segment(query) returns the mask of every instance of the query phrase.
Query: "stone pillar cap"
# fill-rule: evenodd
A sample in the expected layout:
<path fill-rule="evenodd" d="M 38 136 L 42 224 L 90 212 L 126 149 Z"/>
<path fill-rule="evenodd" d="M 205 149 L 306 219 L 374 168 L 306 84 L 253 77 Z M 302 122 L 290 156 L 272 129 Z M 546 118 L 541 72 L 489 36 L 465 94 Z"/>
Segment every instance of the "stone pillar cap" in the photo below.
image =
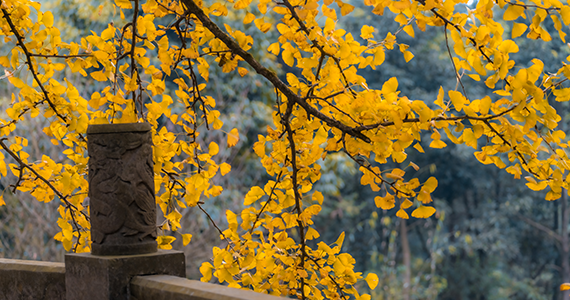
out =
<path fill-rule="evenodd" d="M 148 123 L 123 123 L 121 124 L 93 124 L 88 126 L 87 132 L 88 134 L 111 133 L 136 132 L 147 132 L 151 130 L 151 125 Z"/>

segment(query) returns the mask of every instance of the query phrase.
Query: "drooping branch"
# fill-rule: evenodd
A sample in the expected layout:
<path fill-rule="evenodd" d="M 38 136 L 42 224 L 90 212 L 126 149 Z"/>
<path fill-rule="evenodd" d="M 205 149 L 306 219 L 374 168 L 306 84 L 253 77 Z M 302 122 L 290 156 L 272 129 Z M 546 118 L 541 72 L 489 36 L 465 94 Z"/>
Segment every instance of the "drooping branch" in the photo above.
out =
<path fill-rule="evenodd" d="M 454 70 L 455 76 L 457 80 L 457 81 L 461 86 L 463 93 L 463 94 L 468 100 L 468 97 L 463 83 L 459 74 L 456 66 L 450 49 L 449 44 L 447 29 L 447 25 L 443 27 L 444 29 L 444 33 L 446 46 L 449 58 Z"/>
<path fill-rule="evenodd" d="M 91 54 L 83 54 L 69 55 L 65 55 L 47 54 L 33 54 L 33 53 L 29 55 L 33 57 L 52 58 L 70 58 L 89 57 L 93 55 Z"/>
<path fill-rule="evenodd" d="M 553 12 L 554 11 L 559 11 L 562 9 L 558 7 L 545 7 L 533 4 L 515 3 L 517 2 L 510 1 L 506 1 L 506 3 L 510 5 L 523 7 L 526 9 L 532 8 L 541 9 L 545 11 L 549 14 Z"/>
<path fill-rule="evenodd" d="M 480 121 L 484 122 L 493 120 L 503 116 L 509 113 L 517 108 L 518 104 L 516 104 L 499 113 L 486 116 L 476 116 L 464 115 L 452 117 L 441 116 L 430 118 L 432 119 L 427 120 L 428 123 L 434 121 L 453 121 L 453 122 L 466 120 L 475 121 Z M 359 126 L 354 128 L 355 131 L 360 131 L 370 130 L 378 128 L 392 126 L 396 124 L 392 121 L 388 121 L 386 122 L 382 122 L 366 125 Z M 559 86 L 570 79 L 566 78 L 555 83 L 549 86 L 542 89 L 543 92 L 546 92 Z M 416 123 L 420 122 L 420 118 L 407 118 L 402 120 L 402 123 Z M 524 102 L 528 102 L 534 97 L 530 96 Z"/>
<path fill-rule="evenodd" d="M 343 289 L 336 279 L 330 274 L 327 274 L 327 275 L 339 291 L 340 297 L 343 300 L 347 300 L 350 298 L 344 293 Z M 323 266 L 321 266 L 315 258 L 307 254 L 308 259 L 310 259 L 317 266 L 319 270 L 323 270 Z M 319 259 L 322 259 L 320 256 Z"/>
<path fill-rule="evenodd" d="M 445 26 L 449 25 L 457 30 L 460 34 L 462 33 L 461 28 L 460 26 L 454 23 L 442 15 L 434 8 L 433 7 L 430 11 L 437 17 L 444 22 Z M 471 37 L 466 38 L 471 42 L 471 43 L 483 56 L 487 61 L 489 63 L 494 64 L 493 60 L 483 51 L 484 46 L 482 45 L 478 45 L 477 41 L 473 38 Z"/>
<path fill-rule="evenodd" d="M 36 83 L 40 88 L 44 96 L 44 100 L 48 103 L 50 107 L 57 116 L 66 124 L 68 124 L 68 119 L 57 110 L 55 105 L 50 99 L 48 92 L 39 78 L 36 70 L 32 61 L 32 53 L 29 51 L 24 42 L 24 38 L 20 35 L 19 31 L 14 24 L 11 19 L 10 13 L 4 8 L 1 8 L 2 13 L 8 24 L 12 33 L 17 38 L 17 43 L 24 53 L 26 57 L 26 63 Z"/>
<path fill-rule="evenodd" d="M 69 126 L 69 122 L 67 117 L 61 114 L 57 109 L 54 102 L 50 98 L 49 94 L 45 87 L 39 78 L 37 70 L 36 70 L 32 61 L 32 56 L 39 56 L 30 52 L 25 43 L 23 38 L 20 33 L 11 19 L 10 13 L 4 8 L 1 8 L 2 13 L 8 24 L 12 33 L 17 38 L 17 43 L 24 53 L 26 57 L 26 63 L 33 77 L 35 82 L 40 88 L 42 92 L 44 100 L 43 101 L 47 102 L 50 107 L 53 111 L 56 116 L 67 126 Z M 85 138 L 80 132 L 78 135 L 81 141 L 86 142 Z M 40 103 L 36 103 L 35 106 Z M 22 113 L 20 116 L 24 114 Z"/>
<path fill-rule="evenodd" d="M 59 198 L 65 205 L 68 210 L 69 208 L 71 219 L 72 217 L 72 223 L 78 233 L 78 240 L 82 239 L 81 238 L 81 232 L 79 224 L 76 218 L 76 214 L 79 213 L 83 215 L 88 222 L 91 219 L 84 212 L 79 210 L 76 206 L 67 200 L 67 196 L 65 196 L 56 188 L 51 184 L 51 182 L 39 174 L 36 170 L 26 163 L 3 142 L 8 139 L 3 137 L 0 141 L 0 147 L 4 149 L 19 165 L 20 172 L 18 181 L 18 185 L 21 180 L 24 169 L 30 170 L 34 175 L 48 186 Z M 74 252 L 77 248 L 80 243 L 77 243 Z"/>
<path fill-rule="evenodd" d="M 142 85 L 136 62 L 135 53 L 137 41 L 137 21 L 139 13 L 139 0 L 133 0 L 133 5 L 134 9 L 133 13 L 132 28 L 131 47 L 129 55 L 131 58 L 131 81 L 136 74 L 137 79 L 137 83 L 141 91 L 142 89 Z M 136 115 L 138 119 L 137 105 L 136 107 L 137 102 L 137 98 L 136 91 L 132 91 L 133 102 L 135 115 Z M 138 98 L 139 96 L 139 101 L 141 109 L 141 115 L 144 119 L 144 114 L 142 113 L 143 109 L 142 97 L 142 93 L 139 93 Z"/>
<path fill-rule="evenodd" d="M 202 207 L 203 202 L 198 202 L 197 205 L 200 210 L 205 214 L 208 219 L 218 232 L 226 241 L 231 249 L 232 247 L 233 249 L 233 242 L 227 237 L 216 223 L 209 213 Z M 178 174 L 170 172 L 169 172 L 163 168 L 160 170 L 165 173 L 169 178 L 169 181 L 172 182 L 172 188 L 176 185 L 180 186 L 183 190 L 186 190 L 186 185 L 181 181 L 177 178 Z M 185 193 L 184 194 L 180 197 L 184 197 Z"/>
<path fill-rule="evenodd" d="M 364 161 L 356 157 L 350 153 L 347 149 L 345 136 L 343 135 L 341 138 L 343 144 L 344 152 L 344 153 L 361 167 L 367 170 L 371 173 L 383 184 L 389 185 L 396 193 L 396 195 L 399 193 L 406 196 L 407 197 L 411 197 L 412 195 L 411 193 L 405 192 L 401 190 L 396 187 L 396 183 L 397 181 L 390 182 L 385 179 L 379 174 L 375 171 L 372 168 L 369 162 L 368 161 Z"/>
<path fill-rule="evenodd" d="M 518 106 L 514 105 L 516 106 L 511 107 L 500 113 L 483 117 L 472 116 L 466 115 L 451 117 L 440 116 L 431 118 L 427 120 L 428 123 L 434 121 L 450 121 L 455 122 L 464 120 L 483 121 L 487 121 L 501 117 L 514 110 Z M 382 127 L 386 127 L 396 125 L 392 120 L 387 122 L 381 122 L 373 124 L 360 126 L 353 128 L 357 131 L 371 130 Z M 420 118 L 407 118 L 402 120 L 402 123 L 416 123 L 420 122 Z"/>
<path fill-rule="evenodd" d="M 339 121 L 327 116 L 313 107 L 290 89 L 284 82 L 280 80 L 276 74 L 266 68 L 260 63 L 249 53 L 241 48 L 235 40 L 223 31 L 205 14 L 203 10 L 198 7 L 193 0 L 181 0 L 187 9 L 198 18 L 204 27 L 214 34 L 215 37 L 219 39 L 234 53 L 239 56 L 251 66 L 256 72 L 264 77 L 272 83 L 280 92 L 286 96 L 289 101 L 299 104 L 307 113 L 321 120 L 331 127 L 337 128 L 343 132 L 369 143 L 371 141 L 366 135 L 352 127 L 346 125 Z"/>
<path fill-rule="evenodd" d="M 300 243 L 301 251 L 301 268 L 305 270 L 305 262 L 307 258 L 305 235 L 305 225 L 301 217 L 302 212 L 303 212 L 301 195 L 299 193 L 298 173 L 296 145 L 294 138 L 294 133 L 291 127 L 291 117 L 294 103 L 289 100 L 286 111 L 283 115 L 281 122 L 285 129 L 289 143 L 289 148 L 291 152 L 291 159 L 290 159 L 292 171 L 291 177 L 295 201 L 295 209 L 297 213 L 297 220 Z M 305 289 L 305 279 L 301 275 L 301 300 L 306 300 Z"/>
<path fill-rule="evenodd" d="M 345 88 L 351 92 L 353 96 L 356 94 L 351 88 L 344 72 L 341 66 L 339 58 L 326 52 L 323 46 L 319 44 L 316 40 L 311 40 L 313 46 L 319 50 L 321 57 L 319 64 L 321 64 L 324 57 L 330 57 L 335 63 L 339 70 L 339 71 L 343 78 L 345 83 Z M 301 29 L 306 35 L 308 38 L 310 35 L 310 30 L 306 26 L 288 0 L 282 0 L 281 4 L 287 7 L 292 16 L 298 23 Z M 318 69 L 320 72 L 320 67 Z"/>
<path fill-rule="evenodd" d="M 283 171 L 282 172 L 281 170 L 277 176 L 276 181 L 272 188 L 267 200 L 260 210 L 256 215 L 254 222 L 252 223 L 252 227 L 250 228 L 249 233 L 252 234 L 256 224 L 258 222 L 261 215 L 265 210 L 269 204 L 272 200 L 275 190 L 277 186 L 281 180 L 281 178 Z M 286 156 L 285 161 L 289 160 Z"/>

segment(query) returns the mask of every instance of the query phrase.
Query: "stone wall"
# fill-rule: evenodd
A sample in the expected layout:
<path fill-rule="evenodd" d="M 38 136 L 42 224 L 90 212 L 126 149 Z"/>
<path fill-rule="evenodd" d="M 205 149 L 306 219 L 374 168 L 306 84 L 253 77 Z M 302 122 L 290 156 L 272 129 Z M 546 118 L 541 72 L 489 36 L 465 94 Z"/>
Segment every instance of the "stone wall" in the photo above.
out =
<path fill-rule="evenodd" d="M 66 300 L 65 275 L 65 265 L 60 263 L 7 259 L 0 258 L 0 300 L 30 299 L 41 300 Z"/>

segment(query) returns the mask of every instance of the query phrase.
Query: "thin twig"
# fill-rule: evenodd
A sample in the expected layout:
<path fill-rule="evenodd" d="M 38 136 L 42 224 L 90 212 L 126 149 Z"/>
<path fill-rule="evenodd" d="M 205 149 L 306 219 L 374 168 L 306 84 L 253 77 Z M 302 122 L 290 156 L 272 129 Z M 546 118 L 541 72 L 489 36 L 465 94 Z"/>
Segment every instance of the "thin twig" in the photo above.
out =
<path fill-rule="evenodd" d="M 258 220 L 265 209 L 272 200 L 273 195 L 275 190 L 277 186 L 280 181 L 283 171 L 281 170 L 277 176 L 276 181 L 272 188 L 270 193 L 268 199 L 260 210 L 257 214 L 252 226 L 249 231 L 250 235 L 252 233 Z M 286 157 L 285 161 L 287 161 L 289 157 Z"/>
<path fill-rule="evenodd" d="M 91 54 L 84 54 L 68 55 L 64 55 L 46 54 L 32 54 L 34 53 L 30 54 L 33 57 L 52 58 L 72 58 L 85 57 L 89 57 L 93 55 Z"/>
<path fill-rule="evenodd" d="M 455 75 L 457 80 L 461 86 L 462 88 L 463 94 L 465 98 L 469 99 L 466 92 L 465 88 L 457 70 L 457 68 L 453 59 L 453 57 L 450 49 L 449 44 L 447 29 L 447 25 L 446 25 L 442 28 L 444 28 L 444 32 L 446 45 L 448 54 L 452 65 L 453 66 Z"/>

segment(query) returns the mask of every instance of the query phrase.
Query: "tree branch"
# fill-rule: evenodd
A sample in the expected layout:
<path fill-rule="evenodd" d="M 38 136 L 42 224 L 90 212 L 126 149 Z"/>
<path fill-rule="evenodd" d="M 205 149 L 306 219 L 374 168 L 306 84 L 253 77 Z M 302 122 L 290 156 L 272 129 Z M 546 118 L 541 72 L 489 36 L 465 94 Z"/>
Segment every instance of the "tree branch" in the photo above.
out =
<path fill-rule="evenodd" d="M 304 108 L 307 113 L 325 122 L 328 126 L 336 128 L 350 135 L 369 143 L 372 141 L 361 132 L 352 127 L 346 125 L 339 121 L 327 116 L 313 107 L 290 89 L 285 83 L 281 81 L 275 73 L 269 70 L 262 65 L 249 53 L 242 49 L 234 39 L 224 32 L 214 23 L 210 19 L 195 3 L 193 0 L 182 0 L 183 3 L 191 13 L 195 15 L 205 28 L 212 32 L 216 38 L 220 39 L 232 52 L 239 56 L 251 66 L 256 72 L 264 77 L 272 83 L 280 92 L 286 96 L 289 101 L 297 103 Z"/>
<path fill-rule="evenodd" d="M 16 37 L 19 45 L 22 49 L 26 57 L 26 62 L 30 70 L 35 81 L 41 89 L 45 99 L 56 115 L 67 125 L 67 118 L 59 113 L 56 108 L 54 103 L 50 99 L 49 95 L 47 91 L 40 80 L 39 80 L 38 76 L 31 59 L 32 55 L 27 48 L 24 42 L 23 38 L 20 34 L 18 30 L 12 21 L 9 14 L 6 9 L 2 8 L 1 9 L 4 18 L 6 19 L 11 31 Z"/>
<path fill-rule="evenodd" d="M 516 214 L 517 217 L 533 227 L 545 233 L 551 238 L 560 243 L 562 242 L 562 237 L 551 229 L 527 217 L 519 213 Z"/>
<path fill-rule="evenodd" d="M 84 216 L 87 221 L 91 219 L 83 212 L 78 210 L 78 208 L 67 200 L 67 197 L 62 194 L 45 178 L 42 176 L 34 169 L 19 158 L 16 153 L 15 153 L 6 146 L 3 141 L 8 139 L 3 137 L 0 141 L 0 145 L 13 159 L 17 161 L 20 166 L 20 177 L 19 182 L 23 172 L 25 168 L 31 171 L 36 177 L 42 181 L 59 197 L 61 201 L 65 203 L 66 207 L 70 210 L 70 215 L 72 219 L 73 226 L 74 226 L 78 233 L 78 242 L 81 238 L 81 231 L 78 223 L 76 219 L 76 213 L 79 212 Z M 80 242 L 75 245 L 75 251 Z"/>

